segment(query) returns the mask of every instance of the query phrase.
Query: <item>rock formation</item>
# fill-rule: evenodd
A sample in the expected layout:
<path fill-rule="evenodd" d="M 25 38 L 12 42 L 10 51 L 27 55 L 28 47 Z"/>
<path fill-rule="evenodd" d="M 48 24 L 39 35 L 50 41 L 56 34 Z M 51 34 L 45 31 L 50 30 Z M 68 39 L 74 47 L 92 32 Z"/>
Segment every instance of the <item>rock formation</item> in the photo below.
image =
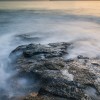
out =
<path fill-rule="evenodd" d="M 30 94 L 23 99 L 21 100 L 100 100 L 100 59 L 98 58 L 89 58 L 81 56 L 76 57 L 78 58 L 72 59 L 66 59 L 63 57 L 69 53 L 67 51 L 68 47 L 72 44 L 68 43 L 62 42 L 60 43 L 51 43 L 47 45 L 35 44 L 23 45 L 16 48 L 16 49 L 11 52 L 10 57 L 12 60 L 12 68 L 18 72 L 18 75 L 22 74 L 27 75 L 31 74 L 31 76 L 35 74 L 39 81 L 40 82 L 39 85 L 38 91 L 35 93 L 33 89 Z"/>

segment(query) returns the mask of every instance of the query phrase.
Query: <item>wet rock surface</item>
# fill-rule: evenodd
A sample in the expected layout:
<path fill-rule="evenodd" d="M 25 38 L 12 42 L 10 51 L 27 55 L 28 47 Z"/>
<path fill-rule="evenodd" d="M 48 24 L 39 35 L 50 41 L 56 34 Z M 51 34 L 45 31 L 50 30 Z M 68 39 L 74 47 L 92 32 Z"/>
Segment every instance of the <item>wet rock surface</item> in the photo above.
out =
<path fill-rule="evenodd" d="M 64 55 L 65 56 L 67 56 L 68 52 L 67 51 L 68 47 L 72 44 L 68 43 L 62 42 L 60 43 L 51 43 L 47 45 L 35 44 L 23 45 L 18 47 L 14 50 L 11 52 L 10 56 L 12 60 L 12 69 L 16 70 L 18 73 L 18 77 L 21 73 L 23 76 L 23 73 L 29 77 L 30 74 L 34 76 L 38 78 L 39 86 L 38 91 L 34 91 L 34 87 L 35 81 L 34 84 L 27 84 L 32 88 L 33 88 L 31 92 L 27 93 L 28 96 L 25 97 L 20 100 L 100 100 L 100 59 L 98 58 L 89 58 L 81 56 L 76 57 L 78 58 L 72 59 L 65 59 Z M 32 79 L 31 82 L 34 81 L 32 77 L 28 79 Z"/>

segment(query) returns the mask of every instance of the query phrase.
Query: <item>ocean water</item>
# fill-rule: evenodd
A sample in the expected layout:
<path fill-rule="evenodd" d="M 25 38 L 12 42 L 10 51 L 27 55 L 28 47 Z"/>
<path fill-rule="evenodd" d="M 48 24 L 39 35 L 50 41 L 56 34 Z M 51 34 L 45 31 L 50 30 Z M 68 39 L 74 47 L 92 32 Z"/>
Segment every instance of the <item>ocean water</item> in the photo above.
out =
<path fill-rule="evenodd" d="M 16 73 L 11 71 L 5 70 L 10 68 L 9 62 L 10 62 L 9 56 L 10 52 L 18 46 L 23 44 L 36 43 L 46 44 L 56 42 L 66 42 L 73 43 L 68 50 L 68 54 L 69 53 L 66 57 L 66 59 L 73 59 L 77 57 L 78 55 L 82 55 L 91 58 L 100 57 L 100 2 L 94 1 L 79 1 L 75 2 L 73 1 L 69 2 L 70 1 L 66 2 L 0 2 L 0 88 L 4 88 L 6 92 L 12 93 L 11 88 L 7 85 L 6 80 L 10 77 L 11 77 Z M 20 82 L 20 84 L 25 83 L 26 86 L 27 81 L 28 80 L 24 79 Z M 9 87 L 8 89 L 6 88 Z"/>

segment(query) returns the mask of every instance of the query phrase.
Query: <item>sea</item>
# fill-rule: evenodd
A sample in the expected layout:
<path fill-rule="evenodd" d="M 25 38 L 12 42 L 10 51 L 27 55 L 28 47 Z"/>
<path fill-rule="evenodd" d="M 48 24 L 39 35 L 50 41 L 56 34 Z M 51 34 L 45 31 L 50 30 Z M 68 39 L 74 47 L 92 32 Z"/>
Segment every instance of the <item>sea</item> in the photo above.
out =
<path fill-rule="evenodd" d="M 0 1 L 0 90 L 0 94 L 4 91 L 3 95 L 5 95 L 5 93 L 9 94 L 9 98 L 17 94 L 24 94 L 20 92 L 19 93 L 14 91 L 7 81 L 10 77 L 14 77 L 12 76 L 17 72 L 10 71 L 10 62 L 9 55 L 13 49 L 14 50 L 17 46 L 33 43 L 48 44 L 48 43 L 65 42 L 72 43 L 68 50 L 68 55 L 65 55 L 65 59 L 73 59 L 80 55 L 87 57 L 92 58 L 100 57 L 100 1 Z M 23 85 L 27 86 L 27 79 L 22 79 L 24 80 L 19 81 L 19 84 L 23 86 Z"/>

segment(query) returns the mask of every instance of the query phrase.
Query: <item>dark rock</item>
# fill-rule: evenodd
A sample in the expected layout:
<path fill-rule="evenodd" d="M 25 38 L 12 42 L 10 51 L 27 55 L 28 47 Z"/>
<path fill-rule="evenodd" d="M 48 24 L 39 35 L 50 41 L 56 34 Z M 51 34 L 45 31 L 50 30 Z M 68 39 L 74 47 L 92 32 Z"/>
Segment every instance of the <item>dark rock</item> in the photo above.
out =
<path fill-rule="evenodd" d="M 91 100 L 92 100 L 92 96 L 88 94 L 88 93 L 84 91 L 86 89 L 86 85 L 90 84 L 91 85 L 95 86 L 97 94 L 100 95 L 100 72 L 100 59 L 91 59 L 86 57 L 80 56 L 78 56 L 78 58 L 70 60 L 70 59 L 68 60 L 64 59 L 64 56 L 68 54 L 67 51 L 67 49 L 70 44 L 63 42 L 61 43 L 51 43 L 47 45 L 36 44 L 32 44 L 21 46 L 20 46 L 13 51 L 10 56 L 11 57 L 17 53 L 17 52 L 21 52 L 21 54 L 14 60 L 12 64 L 14 69 L 15 69 L 21 73 L 29 73 L 38 75 L 40 77 L 39 80 L 41 80 L 41 84 L 40 88 L 39 93 L 43 98 L 35 97 L 30 97 L 29 95 L 29 98 L 23 100 Z M 46 96 L 49 98 L 47 99 L 45 99 L 44 96 Z M 54 99 L 49 99 L 51 98 L 53 98 L 54 96 Z M 58 99 L 55 98 L 57 97 Z M 49 96 L 50 94 L 50 97 Z M 62 98 L 64 99 L 61 99 Z"/>
<path fill-rule="evenodd" d="M 76 58 L 81 59 L 90 59 L 87 57 L 85 57 L 81 55 L 80 55 Z"/>
<path fill-rule="evenodd" d="M 50 46 L 46 46 L 38 44 L 31 44 L 24 46 L 20 47 L 22 46 L 20 46 L 14 50 L 11 54 L 11 55 L 15 55 L 18 51 L 21 51 L 22 52 L 22 56 L 21 54 L 20 57 L 17 58 L 15 62 L 17 63 L 14 63 L 15 67 L 26 71 L 27 69 L 27 71 L 34 70 L 32 71 L 37 70 L 43 70 L 41 69 L 46 70 L 46 69 L 49 70 L 47 69 L 54 70 L 61 69 L 65 66 L 65 62 L 63 60 L 62 56 L 67 53 L 67 48 L 69 44 L 65 43 L 57 43 L 55 47 L 53 46 L 54 47 Z"/>

